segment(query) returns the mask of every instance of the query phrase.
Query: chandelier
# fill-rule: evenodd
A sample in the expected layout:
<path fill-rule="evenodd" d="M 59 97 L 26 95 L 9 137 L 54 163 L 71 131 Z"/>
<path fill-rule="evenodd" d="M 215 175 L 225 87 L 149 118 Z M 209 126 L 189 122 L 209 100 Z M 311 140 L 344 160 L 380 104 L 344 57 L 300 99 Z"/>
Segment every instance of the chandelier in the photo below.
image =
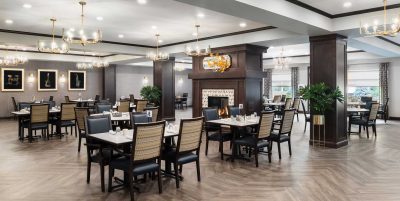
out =
<path fill-rule="evenodd" d="M 92 67 L 94 67 L 92 62 L 86 62 L 86 52 L 84 50 L 84 59 L 85 61 L 83 62 L 78 62 L 76 65 L 77 69 L 84 70 L 89 70 L 94 68 Z"/>
<path fill-rule="evenodd" d="M 194 45 L 195 46 L 187 46 L 186 44 L 185 53 L 186 55 L 191 56 L 207 56 L 211 54 L 211 49 L 209 45 L 207 48 L 203 49 L 200 48 L 198 42 L 199 44 L 199 31 L 200 25 L 195 25 L 196 29 L 196 34 L 195 32 L 196 37 L 196 41 Z"/>
<path fill-rule="evenodd" d="M 207 60 L 207 64 L 209 68 L 213 69 L 215 72 L 219 72 L 222 73 L 228 70 L 231 66 L 231 59 L 229 55 L 222 55 L 216 54 L 215 56 L 211 54 L 210 57 L 211 58 Z"/>
<path fill-rule="evenodd" d="M 275 69 L 287 69 L 289 68 L 289 64 L 291 60 L 290 58 L 282 56 L 284 55 L 284 49 L 282 48 L 279 56 L 274 58 L 273 60 L 274 60 L 275 65 Z"/>
<path fill-rule="evenodd" d="M 55 26 L 56 19 L 55 18 L 51 18 L 50 20 L 52 23 L 52 40 L 39 40 L 38 43 L 38 51 L 41 52 L 53 53 L 57 53 L 61 54 L 66 53 L 69 51 L 69 46 L 66 42 L 62 41 L 56 41 L 55 36 L 54 30 Z"/>
<path fill-rule="evenodd" d="M 18 55 L 7 55 L 8 54 L 8 50 L 7 48 L 6 55 L 2 58 L 0 58 L 0 66 L 15 66 L 24 64 L 29 61 L 28 60 L 26 57 Z"/>
<path fill-rule="evenodd" d="M 105 68 L 109 66 L 109 62 L 104 60 L 99 57 L 98 59 L 93 61 L 92 64 L 93 67 L 100 68 Z"/>
<path fill-rule="evenodd" d="M 371 22 L 372 21 L 364 22 L 360 21 L 360 34 L 364 36 L 389 36 L 393 37 L 397 35 L 400 31 L 400 22 L 399 18 L 400 16 L 395 15 L 392 19 L 388 19 L 387 10 L 387 0 L 383 0 L 384 8 L 383 12 L 383 16 L 382 23 L 377 19 L 375 19 Z"/>
<path fill-rule="evenodd" d="M 157 34 L 155 35 L 156 39 L 156 50 L 155 54 L 154 52 L 149 52 L 146 57 L 154 61 L 162 61 L 167 60 L 169 59 L 169 55 L 168 53 L 164 53 L 160 52 L 159 47 L 159 36 L 161 35 Z"/>
<path fill-rule="evenodd" d="M 78 36 L 75 36 L 74 33 L 75 30 L 71 30 L 71 29 L 65 32 L 63 29 L 63 35 L 62 37 L 65 42 L 72 44 L 80 44 L 83 46 L 85 46 L 89 44 L 95 44 L 101 41 L 102 37 L 101 31 L 99 30 L 92 32 L 91 36 L 86 34 L 89 33 L 84 30 L 84 7 L 86 4 L 86 0 L 82 0 L 78 2 L 81 6 L 81 22 L 80 29 L 78 32 Z"/>

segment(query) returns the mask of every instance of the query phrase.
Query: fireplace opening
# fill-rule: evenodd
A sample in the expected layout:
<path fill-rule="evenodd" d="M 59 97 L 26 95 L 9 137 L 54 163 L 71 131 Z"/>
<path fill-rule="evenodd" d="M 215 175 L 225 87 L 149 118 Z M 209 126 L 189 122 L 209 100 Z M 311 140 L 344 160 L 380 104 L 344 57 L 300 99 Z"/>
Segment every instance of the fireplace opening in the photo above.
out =
<path fill-rule="evenodd" d="M 209 96 L 208 99 L 208 107 L 215 108 L 217 108 L 218 113 L 221 118 L 225 118 L 229 117 L 229 98 L 227 97 L 223 97 Z"/>

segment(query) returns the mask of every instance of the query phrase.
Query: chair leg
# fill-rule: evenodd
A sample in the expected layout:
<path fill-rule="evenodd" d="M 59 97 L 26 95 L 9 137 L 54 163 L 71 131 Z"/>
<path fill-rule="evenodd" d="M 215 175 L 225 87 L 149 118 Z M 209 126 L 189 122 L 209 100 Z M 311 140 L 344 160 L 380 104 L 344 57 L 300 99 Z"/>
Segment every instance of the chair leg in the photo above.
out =
<path fill-rule="evenodd" d="M 198 158 L 196 161 L 197 176 L 198 182 L 202 181 L 201 180 L 200 169 L 200 162 Z"/>
<path fill-rule="evenodd" d="M 366 126 L 367 136 L 368 139 L 369 137 L 369 128 L 370 127 Z M 365 126 L 364 127 L 365 129 Z"/>
<path fill-rule="evenodd" d="M 305 134 L 307 126 L 307 121 L 305 121 L 304 132 Z"/>
<path fill-rule="evenodd" d="M 290 157 L 292 155 L 291 146 L 291 142 L 292 141 L 288 140 L 288 145 Z"/>
<path fill-rule="evenodd" d="M 161 166 L 159 166 L 158 173 L 158 182 L 159 194 L 163 193 L 162 192 L 162 185 L 161 176 L 162 178 L 161 170 Z"/>
<path fill-rule="evenodd" d="M 175 177 L 176 184 L 176 188 L 179 188 L 179 175 L 178 170 L 179 172 L 178 167 L 178 165 L 175 161 L 174 165 Z"/>
<path fill-rule="evenodd" d="M 297 122 L 299 122 L 299 114 L 298 113 L 296 114 L 297 118 Z"/>
<path fill-rule="evenodd" d="M 361 125 L 359 125 L 359 130 L 358 132 L 360 135 L 361 131 Z"/>
<path fill-rule="evenodd" d="M 376 129 L 376 124 L 374 124 L 373 126 L 372 124 L 373 131 L 375 135 L 375 138 L 377 136 Z"/>
<path fill-rule="evenodd" d="M 207 157 L 208 153 L 208 147 L 209 141 L 207 136 L 206 138 L 206 143 L 205 154 Z M 206 135 L 208 135 L 208 132 L 206 132 Z"/>
<path fill-rule="evenodd" d="M 132 201 L 134 201 L 134 193 L 133 178 L 132 171 L 129 171 L 129 189 L 131 200 Z"/>
<path fill-rule="evenodd" d="M 223 140 L 220 140 L 220 145 L 218 146 L 220 146 L 221 160 L 224 160 L 223 151 Z"/>
<path fill-rule="evenodd" d="M 101 186 L 102 192 L 105 192 L 105 188 L 104 175 L 104 167 L 103 163 L 100 163 L 100 167 L 101 181 Z"/>
<path fill-rule="evenodd" d="M 272 149 L 272 144 L 274 143 L 270 142 L 270 144 L 268 148 L 268 157 L 269 163 L 271 163 Z"/>
<path fill-rule="evenodd" d="M 81 141 L 82 137 L 80 136 L 79 135 L 78 148 L 78 152 L 80 152 L 81 146 Z"/>
<path fill-rule="evenodd" d="M 109 172 L 108 187 L 108 192 L 112 192 L 112 179 L 114 175 L 114 169 L 109 166 Z"/>
<path fill-rule="evenodd" d="M 75 136 L 76 138 L 78 134 L 77 130 L 77 126 L 73 126 L 75 127 Z"/>
<path fill-rule="evenodd" d="M 278 149 L 279 159 L 281 159 L 281 149 L 280 142 L 277 142 L 278 145 Z"/>
<path fill-rule="evenodd" d="M 255 159 L 256 167 L 258 167 L 258 153 L 259 151 L 257 147 L 254 147 L 254 151 Z"/>
<path fill-rule="evenodd" d="M 182 163 L 180 166 L 179 164 L 179 173 L 182 174 L 183 167 Z"/>
<path fill-rule="evenodd" d="M 88 161 L 87 168 L 87 183 L 89 184 L 90 183 L 90 179 L 91 167 L 91 163 L 92 162 Z"/>

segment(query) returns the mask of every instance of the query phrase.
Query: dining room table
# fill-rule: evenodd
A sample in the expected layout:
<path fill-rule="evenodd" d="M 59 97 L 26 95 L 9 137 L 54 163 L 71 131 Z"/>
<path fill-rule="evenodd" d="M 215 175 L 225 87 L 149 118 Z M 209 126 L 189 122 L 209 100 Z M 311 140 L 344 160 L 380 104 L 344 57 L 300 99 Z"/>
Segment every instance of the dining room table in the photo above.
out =
<path fill-rule="evenodd" d="M 136 108 L 136 105 L 134 103 L 130 103 L 130 109 L 131 111 Z M 116 110 L 118 108 L 118 104 L 114 104 L 116 105 L 113 105 L 113 109 Z"/>
<path fill-rule="evenodd" d="M 364 108 L 360 108 L 348 107 L 347 110 L 347 114 L 349 118 L 348 125 L 348 134 L 349 134 L 353 133 L 351 131 L 351 121 L 355 113 L 356 114 L 364 114 L 369 112 L 371 110 Z"/>
<path fill-rule="evenodd" d="M 240 134 L 240 130 L 242 130 L 247 127 L 252 127 L 258 125 L 260 117 L 258 116 L 253 116 L 249 115 L 251 116 L 240 116 L 228 118 L 223 118 L 215 120 L 206 121 L 206 123 L 221 126 L 229 126 L 232 130 L 233 137 L 232 142 L 234 142 L 234 140 L 238 139 Z M 232 149 L 232 153 L 231 155 L 225 154 L 223 154 L 228 156 L 227 160 L 231 160 L 232 161 L 235 159 L 249 160 L 250 159 L 244 157 L 240 154 L 239 153 L 238 154 L 239 150 L 235 145 Z"/>
<path fill-rule="evenodd" d="M 77 106 L 80 107 L 88 107 L 90 103 L 91 104 L 95 102 L 95 100 L 90 98 L 89 99 L 85 99 L 79 98 L 78 99 L 74 99 L 69 101 L 77 103 Z"/>
<path fill-rule="evenodd" d="M 22 126 L 22 125 L 24 121 L 28 121 L 30 118 L 30 110 L 25 108 L 18 111 L 14 111 L 10 113 L 14 115 L 17 117 L 18 125 L 18 136 L 19 140 L 22 140 L 23 138 L 22 133 L 22 129 L 24 129 Z M 54 107 L 49 109 L 49 115 L 58 115 L 61 111 L 61 109 L 57 107 Z M 28 139 L 31 140 L 33 139 Z"/>

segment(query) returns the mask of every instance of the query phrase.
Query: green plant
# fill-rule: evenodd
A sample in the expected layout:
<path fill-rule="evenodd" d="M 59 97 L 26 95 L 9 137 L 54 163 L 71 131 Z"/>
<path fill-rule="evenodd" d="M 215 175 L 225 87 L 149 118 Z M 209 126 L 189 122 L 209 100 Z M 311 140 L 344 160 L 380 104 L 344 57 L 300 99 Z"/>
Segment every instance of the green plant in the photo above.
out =
<path fill-rule="evenodd" d="M 327 111 L 329 111 L 333 109 L 333 104 L 337 101 L 341 102 L 341 104 L 344 100 L 344 97 L 342 93 L 337 86 L 335 89 L 331 88 L 324 83 L 322 82 L 323 83 L 319 83 L 308 86 L 304 88 L 300 89 L 300 94 L 302 95 L 303 99 L 311 101 L 311 105 L 310 105 L 314 114 L 319 115 L 325 115 Z"/>
<path fill-rule="evenodd" d="M 151 103 L 154 103 L 156 105 L 160 105 L 161 95 L 161 90 L 155 86 L 145 86 L 141 89 L 140 94 L 143 98 L 147 100 Z"/>

